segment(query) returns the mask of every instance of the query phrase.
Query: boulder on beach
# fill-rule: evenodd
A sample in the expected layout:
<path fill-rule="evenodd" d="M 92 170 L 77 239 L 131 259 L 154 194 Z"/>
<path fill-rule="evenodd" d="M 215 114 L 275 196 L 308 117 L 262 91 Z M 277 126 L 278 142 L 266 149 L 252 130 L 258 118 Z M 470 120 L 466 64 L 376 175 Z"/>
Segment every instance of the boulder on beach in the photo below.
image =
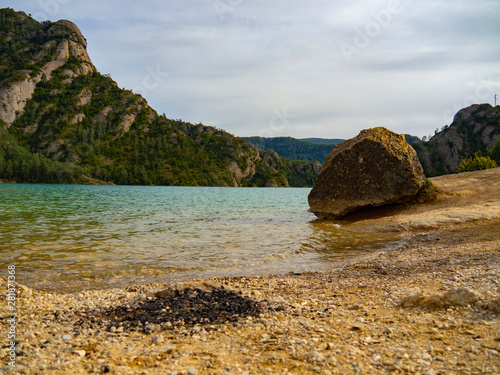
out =
<path fill-rule="evenodd" d="M 426 179 L 421 165 L 415 151 L 406 141 L 403 135 L 398 134 L 381 127 L 364 130 L 357 136 L 336 145 L 327 156 L 324 167 L 320 173 L 308 198 L 311 212 L 323 219 L 338 219 L 349 213 L 368 206 L 379 206 L 396 203 L 402 203 L 413 199 L 425 183 Z"/>

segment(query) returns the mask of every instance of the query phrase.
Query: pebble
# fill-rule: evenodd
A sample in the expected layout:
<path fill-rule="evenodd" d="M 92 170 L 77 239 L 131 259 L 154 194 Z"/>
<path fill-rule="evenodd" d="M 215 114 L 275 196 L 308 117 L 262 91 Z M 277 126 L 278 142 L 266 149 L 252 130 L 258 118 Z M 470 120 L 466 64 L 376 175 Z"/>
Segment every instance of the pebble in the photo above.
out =
<path fill-rule="evenodd" d="M 46 373 L 56 368 L 67 373 L 105 373 L 152 375 L 158 373 L 173 374 L 230 373 L 241 374 L 274 373 L 274 366 L 279 367 L 279 373 L 373 373 L 382 372 L 436 375 L 441 370 L 459 363 L 466 363 L 469 369 L 478 368 L 494 373 L 497 369 L 500 344 L 498 315 L 487 309 L 488 301 L 499 299 L 498 279 L 500 264 L 497 260 L 495 242 L 480 251 L 469 243 L 463 249 L 465 262 L 459 261 L 454 265 L 435 263 L 431 259 L 452 259 L 454 249 L 463 245 L 445 246 L 444 241 L 440 241 L 434 258 L 425 258 L 430 245 L 385 254 L 383 259 L 376 257 L 365 263 L 358 261 L 340 272 L 262 277 L 227 279 L 226 283 L 235 291 L 242 290 L 241 294 L 227 291 L 208 296 L 205 290 L 193 288 L 181 293 L 171 289 L 170 293 L 177 293 L 171 304 L 161 304 L 149 295 L 154 286 L 141 286 L 134 290 L 114 290 L 86 291 L 68 295 L 48 294 L 34 290 L 32 297 L 23 300 L 23 313 L 30 321 L 30 328 L 16 347 L 19 363 L 27 375 Z M 478 307 L 431 310 L 397 307 L 386 295 L 402 298 L 419 293 L 441 295 L 456 287 L 442 277 L 449 267 L 460 267 L 460 284 L 472 290 L 481 290 L 483 305 Z M 105 316 L 103 310 L 123 306 L 122 315 Z M 374 272 L 378 262 L 382 262 L 387 272 L 379 280 Z M 159 321 L 154 319 L 177 312 L 176 320 Z M 442 335 L 442 341 L 429 341 L 438 335 Z M 13 373 L 5 365 L 0 372 Z M 366 281 L 374 278 L 377 283 L 373 285 Z M 425 264 L 425 274 L 418 271 Z M 209 310 L 199 313 L 204 306 Z M 58 311 L 58 320 L 52 314 Z"/>
<path fill-rule="evenodd" d="M 73 350 L 73 353 L 77 354 L 80 357 L 85 357 L 86 353 L 86 351 L 84 350 Z"/>
<path fill-rule="evenodd" d="M 360 305 L 356 304 L 352 305 L 351 305 L 347 307 L 347 310 L 357 310 L 361 309 Z"/>
<path fill-rule="evenodd" d="M 164 342 L 165 339 L 163 335 L 161 334 L 157 335 L 153 337 L 153 342 L 154 344 L 158 344 Z"/>
<path fill-rule="evenodd" d="M 305 359 L 309 362 L 321 363 L 326 361 L 326 357 L 322 354 L 319 352 L 314 350 L 312 351 L 311 351 L 305 355 Z"/>

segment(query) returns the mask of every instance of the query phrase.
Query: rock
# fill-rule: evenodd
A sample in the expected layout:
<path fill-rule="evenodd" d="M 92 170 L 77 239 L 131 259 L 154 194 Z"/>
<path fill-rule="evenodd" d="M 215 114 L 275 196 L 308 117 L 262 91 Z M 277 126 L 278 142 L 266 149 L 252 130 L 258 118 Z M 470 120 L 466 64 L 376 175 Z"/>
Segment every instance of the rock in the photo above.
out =
<path fill-rule="evenodd" d="M 403 299 L 399 302 L 399 306 L 404 308 L 413 307 L 417 307 L 429 309 L 433 309 L 446 308 L 451 306 L 464 307 L 476 303 L 479 299 L 478 293 L 466 288 L 455 288 L 441 295 L 430 295 L 421 293 L 421 294 L 410 296 Z"/>
<path fill-rule="evenodd" d="M 364 130 L 356 137 L 336 145 L 329 154 L 326 159 L 324 168 L 320 173 L 308 198 L 310 210 L 320 218 L 334 219 L 342 217 L 351 212 L 367 206 L 379 206 L 395 203 L 402 203 L 413 199 L 426 182 L 422 167 L 414 150 L 405 140 L 403 136 L 381 127 L 370 129 Z"/>
<path fill-rule="evenodd" d="M 164 336 L 161 334 L 154 336 L 153 339 L 153 343 L 155 344 L 159 344 L 164 342 Z"/>
<path fill-rule="evenodd" d="M 422 161 L 426 166 L 426 172 L 430 175 L 439 175 L 445 173 L 443 169 L 453 172 L 457 172 L 457 168 L 463 159 L 474 154 L 478 149 L 490 151 L 500 139 L 500 126 L 499 128 L 500 113 L 498 109 L 487 103 L 482 104 L 474 104 L 458 111 L 454 117 L 450 126 L 435 134 L 424 147 L 419 147 L 419 155 Z"/>
<path fill-rule="evenodd" d="M 361 309 L 360 305 L 356 304 L 352 305 L 351 305 L 347 307 L 347 310 L 359 310 Z"/>
<path fill-rule="evenodd" d="M 495 313 L 500 314 L 500 297 L 489 302 L 486 306 L 488 310 Z"/>
<path fill-rule="evenodd" d="M 305 358 L 308 362 L 319 363 L 325 362 L 326 360 L 325 356 L 320 353 L 320 352 L 314 350 L 305 355 Z"/>
<path fill-rule="evenodd" d="M 80 357 L 85 357 L 86 355 L 86 351 L 84 350 L 72 350 L 73 353 Z"/>

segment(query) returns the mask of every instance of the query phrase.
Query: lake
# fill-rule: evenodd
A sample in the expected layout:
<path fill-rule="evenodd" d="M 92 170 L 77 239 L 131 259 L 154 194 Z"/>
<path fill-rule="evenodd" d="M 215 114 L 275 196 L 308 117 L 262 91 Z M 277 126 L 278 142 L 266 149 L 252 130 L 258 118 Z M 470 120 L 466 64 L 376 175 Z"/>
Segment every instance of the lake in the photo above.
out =
<path fill-rule="evenodd" d="M 133 284 L 175 281 L 219 276 L 264 274 L 329 269 L 334 262 L 375 251 L 388 246 L 395 246 L 400 239 L 394 235 L 374 235 L 352 233 L 329 221 L 319 221 L 308 209 L 307 197 L 309 188 L 248 188 L 192 187 L 112 186 L 22 184 L 0 184 L 0 276 L 6 277 L 8 265 L 15 264 L 17 282 L 41 289 L 63 291 L 96 288 L 122 287 Z"/>

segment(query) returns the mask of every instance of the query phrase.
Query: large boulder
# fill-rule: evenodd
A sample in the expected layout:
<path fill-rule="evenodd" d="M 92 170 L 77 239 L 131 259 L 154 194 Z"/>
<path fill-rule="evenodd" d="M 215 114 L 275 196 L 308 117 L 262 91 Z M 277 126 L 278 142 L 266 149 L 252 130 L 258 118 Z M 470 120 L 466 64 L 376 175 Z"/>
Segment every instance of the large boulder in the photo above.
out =
<path fill-rule="evenodd" d="M 364 130 L 357 136 L 336 145 L 327 156 L 324 167 L 320 173 L 308 198 L 310 210 L 322 219 L 331 219 L 340 218 L 351 212 L 367 206 L 378 206 L 395 203 L 401 203 L 412 200 L 425 183 L 426 179 L 421 165 L 414 149 L 405 141 L 404 136 L 390 131 L 382 127 Z"/>

